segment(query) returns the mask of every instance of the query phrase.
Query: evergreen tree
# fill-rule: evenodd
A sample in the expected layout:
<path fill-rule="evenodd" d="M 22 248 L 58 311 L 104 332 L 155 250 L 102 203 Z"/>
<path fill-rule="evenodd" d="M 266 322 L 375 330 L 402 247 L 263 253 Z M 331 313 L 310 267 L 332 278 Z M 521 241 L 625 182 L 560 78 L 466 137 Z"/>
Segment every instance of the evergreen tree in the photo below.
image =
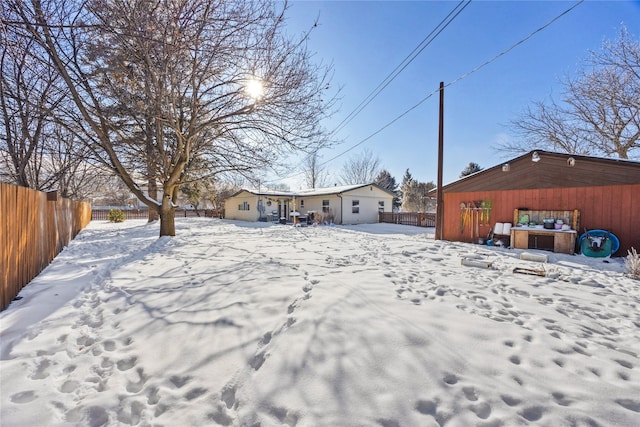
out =
<path fill-rule="evenodd" d="M 405 195 L 408 191 L 408 189 L 411 184 L 414 180 L 408 168 L 407 168 L 403 177 L 399 192 L 400 202 L 401 205 L 404 205 Z"/>
<path fill-rule="evenodd" d="M 483 170 L 483 168 L 478 164 L 474 162 L 470 162 L 466 168 L 461 172 L 460 177 L 461 178 Z"/>
<path fill-rule="evenodd" d="M 378 175 L 374 181 L 377 185 L 393 193 L 393 200 L 392 204 L 393 208 L 398 208 L 401 204 L 400 197 L 400 193 L 398 189 L 398 185 L 395 179 L 387 169 L 383 169 Z"/>

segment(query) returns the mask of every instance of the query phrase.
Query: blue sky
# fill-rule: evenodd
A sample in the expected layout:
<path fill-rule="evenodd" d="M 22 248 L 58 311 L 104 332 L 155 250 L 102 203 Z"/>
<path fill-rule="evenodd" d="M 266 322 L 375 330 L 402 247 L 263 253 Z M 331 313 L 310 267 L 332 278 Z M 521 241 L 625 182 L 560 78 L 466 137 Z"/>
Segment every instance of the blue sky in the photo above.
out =
<path fill-rule="evenodd" d="M 473 74 L 445 89 L 444 184 L 455 181 L 470 161 L 486 168 L 497 165 L 506 158 L 494 148 L 499 139 L 511 137 L 508 123 L 534 101 L 561 97 L 561 77 L 572 75 L 590 50 L 599 50 L 604 39 L 615 39 L 623 23 L 636 38 L 640 37 L 640 1 L 585 1 L 554 23 L 505 55 Z M 333 88 L 341 88 L 339 112 L 324 124 L 331 131 L 372 92 L 438 24 L 457 5 L 457 1 L 298 1 L 293 0 L 288 11 L 287 31 L 298 35 L 318 18 L 319 24 L 312 33 L 308 45 L 316 61 L 333 64 Z M 515 44 L 571 7 L 576 1 L 475 1 L 471 2 L 393 82 L 335 136 L 343 142 L 334 147 L 320 152 L 323 162 L 337 156 L 365 139 L 437 89 L 440 81 L 450 83 Z M 330 185 L 336 181 L 345 160 L 367 148 L 380 158 L 381 164 L 400 182 L 406 169 L 419 181 L 437 181 L 438 98 L 436 94 L 385 130 L 325 166 L 331 174 Z M 281 179 L 294 189 L 302 187 L 302 176 Z"/>

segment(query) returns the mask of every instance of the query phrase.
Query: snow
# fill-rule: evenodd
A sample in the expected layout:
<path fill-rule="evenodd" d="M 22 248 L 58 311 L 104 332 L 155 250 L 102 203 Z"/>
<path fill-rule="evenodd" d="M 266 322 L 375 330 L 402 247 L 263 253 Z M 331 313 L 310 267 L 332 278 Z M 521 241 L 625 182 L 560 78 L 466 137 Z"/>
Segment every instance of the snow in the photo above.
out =
<path fill-rule="evenodd" d="M 158 225 L 135 220 L 117 224 L 93 221 L 0 315 L 1 426 L 338 426 L 640 426 L 640 282 L 625 276 L 621 257 L 607 260 L 549 253 L 547 264 L 518 259 L 523 251 L 433 240 L 433 229 L 387 224 L 305 227 L 196 218 L 179 218 L 176 238 L 158 238 Z M 515 267 L 546 270 L 545 277 L 513 273 Z M 490 261 L 490 269 L 463 265 L 462 259 Z"/>

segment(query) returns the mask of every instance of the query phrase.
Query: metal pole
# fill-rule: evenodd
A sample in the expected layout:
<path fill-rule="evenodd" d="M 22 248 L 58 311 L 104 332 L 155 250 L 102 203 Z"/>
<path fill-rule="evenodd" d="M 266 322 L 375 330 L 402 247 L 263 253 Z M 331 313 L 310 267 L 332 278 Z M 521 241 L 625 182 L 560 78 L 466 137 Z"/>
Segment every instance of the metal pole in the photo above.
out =
<path fill-rule="evenodd" d="M 442 180 L 443 170 L 443 156 L 444 134 L 444 82 L 440 82 L 439 121 L 438 148 L 438 169 L 437 182 L 436 221 L 435 240 L 443 240 L 444 213 L 443 196 L 442 188 L 443 184 Z"/>

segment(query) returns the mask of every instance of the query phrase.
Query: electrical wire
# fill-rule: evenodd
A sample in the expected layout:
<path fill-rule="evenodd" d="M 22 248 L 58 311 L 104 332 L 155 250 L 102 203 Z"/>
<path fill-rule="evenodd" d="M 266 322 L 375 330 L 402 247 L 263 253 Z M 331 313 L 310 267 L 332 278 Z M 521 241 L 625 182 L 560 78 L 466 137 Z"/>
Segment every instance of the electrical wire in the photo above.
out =
<path fill-rule="evenodd" d="M 488 65 L 505 55 L 551 25 L 583 3 L 586 0 L 579 0 L 570 7 L 525 37 L 499 53 L 490 59 L 481 64 L 448 83 L 443 86 L 448 87 L 453 85 L 468 77 Z M 439 88 L 430 93 L 415 104 L 393 119 L 366 137 L 350 147 L 329 159 L 319 164 L 318 167 L 322 167 L 339 158 L 368 141 L 401 119 L 424 103 L 434 95 L 440 92 Z M 275 182 L 279 180 L 297 177 L 305 173 L 304 171 L 267 182 Z M 303 165 L 301 163 L 298 167 Z"/>
<path fill-rule="evenodd" d="M 432 43 L 471 2 L 473 0 L 461 0 L 423 39 L 367 96 L 357 107 L 353 110 L 329 133 L 329 137 L 336 134 L 341 130 L 350 122 L 365 108 L 403 71 Z M 419 105 L 419 103 L 362 141 L 343 152 L 337 156 L 319 165 L 322 166 L 331 161 L 347 153 L 376 135 L 394 123 Z M 292 178 L 303 174 L 304 171 L 291 175 L 285 178 Z M 305 157 L 298 166 L 301 166 L 313 153 Z M 266 183 L 278 181 L 277 178 Z"/>
<path fill-rule="evenodd" d="M 542 31 L 570 12 L 574 9 L 586 0 L 579 0 L 572 6 L 545 24 L 534 31 L 524 38 L 520 40 L 507 49 L 501 52 L 492 58 L 486 61 L 473 69 L 447 84 L 444 86 L 446 87 L 450 86 L 456 83 L 473 74 L 496 60 L 505 55 L 515 48 L 519 46 L 531 38 L 538 33 Z"/>
<path fill-rule="evenodd" d="M 448 87 L 457 83 L 466 78 L 505 55 L 551 25 L 585 1 L 586 0 L 579 0 L 575 4 L 542 26 L 535 30 L 525 37 L 485 62 L 467 72 L 450 82 L 443 86 Z M 439 92 L 439 88 L 430 93 L 425 97 L 408 109 L 387 123 L 371 134 L 352 146 L 319 165 L 324 166 L 334 160 L 344 155 L 368 141 L 420 106 L 434 95 Z M 290 176 L 293 177 L 297 176 L 305 172 Z"/>
<path fill-rule="evenodd" d="M 446 17 L 442 19 L 434 29 L 405 57 L 395 69 L 391 71 L 375 89 L 352 111 L 342 120 L 330 134 L 333 135 L 337 133 L 345 127 L 350 122 L 379 95 L 390 83 L 416 59 L 418 55 L 424 51 L 447 26 L 470 4 L 472 0 L 461 0 L 449 13 Z"/>

